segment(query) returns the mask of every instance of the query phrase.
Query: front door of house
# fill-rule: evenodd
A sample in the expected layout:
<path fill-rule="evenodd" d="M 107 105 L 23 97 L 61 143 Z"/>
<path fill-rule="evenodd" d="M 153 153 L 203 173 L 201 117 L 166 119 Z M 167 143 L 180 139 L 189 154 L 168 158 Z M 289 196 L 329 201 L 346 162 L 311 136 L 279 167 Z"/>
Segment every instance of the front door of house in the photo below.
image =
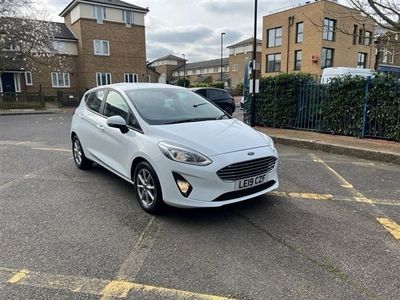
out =
<path fill-rule="evenodd" d="M 1 76 L 3 92 L 6 93 L 14 93 L 16 92 L 15 85 L 14 77 L 14 73 L 3 73 Z"/>

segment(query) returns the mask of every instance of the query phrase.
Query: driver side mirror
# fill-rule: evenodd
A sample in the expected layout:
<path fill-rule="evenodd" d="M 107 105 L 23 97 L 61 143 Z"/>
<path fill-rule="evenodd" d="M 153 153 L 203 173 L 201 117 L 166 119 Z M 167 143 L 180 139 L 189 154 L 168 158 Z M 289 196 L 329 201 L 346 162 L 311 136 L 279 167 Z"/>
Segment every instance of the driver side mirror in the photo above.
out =
<path fill-rule="evenodd" d="M 106 122 L 108 126 L 112 128 L 116 128 L 120 129 L 121 133 L 125 134 L 130 131 L 129 130 L 129 129 L 126 122 L 121 116 L 117 115 L 116 115 L 108 118 Z"/>

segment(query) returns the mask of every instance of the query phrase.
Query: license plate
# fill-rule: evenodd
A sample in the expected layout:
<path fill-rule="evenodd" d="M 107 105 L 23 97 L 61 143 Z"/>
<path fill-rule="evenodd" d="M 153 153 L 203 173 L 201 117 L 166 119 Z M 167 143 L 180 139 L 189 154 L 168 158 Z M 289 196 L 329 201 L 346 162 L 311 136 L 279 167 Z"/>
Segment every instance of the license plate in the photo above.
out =
<path fill-rule="evenodd" d="M 264 183 L 267 177 L 266 173 L 261 175 L 259 175 L 252 177 L 235 181 L 235 190 L 240 190 L 250 188 L 261 184 Z"/>

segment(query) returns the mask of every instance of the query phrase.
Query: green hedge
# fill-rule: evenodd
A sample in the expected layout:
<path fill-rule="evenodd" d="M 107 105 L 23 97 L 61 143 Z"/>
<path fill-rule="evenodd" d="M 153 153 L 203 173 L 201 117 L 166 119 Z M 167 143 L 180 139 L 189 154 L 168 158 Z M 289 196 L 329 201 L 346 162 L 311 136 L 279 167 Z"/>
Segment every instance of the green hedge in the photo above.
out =
<path fill-rule="evenodd" d="M 276 127 L 290 127 L 293 119 L 294 119 L 296 110 L 296 94 L 299 85 L 303 84 L 312 83 L 313 79 L 311 75 L 298 73 L 299 74 L 282 74 L 272 77 L 260 78 L 260 92 L 257 96 L 256 111 L 256 124 L 263 126 Z"/>

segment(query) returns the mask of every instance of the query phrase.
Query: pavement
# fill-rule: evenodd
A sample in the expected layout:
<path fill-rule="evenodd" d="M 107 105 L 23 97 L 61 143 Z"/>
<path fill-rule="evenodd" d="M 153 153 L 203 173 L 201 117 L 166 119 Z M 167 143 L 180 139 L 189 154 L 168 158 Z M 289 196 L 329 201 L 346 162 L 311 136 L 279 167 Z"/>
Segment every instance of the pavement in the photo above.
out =
<path fill-rule="evenodd" d="M 72 159 L 69 129 L 72 112 L 57 114 L 0 116 L 0 299 L 241 299 L 398 299 L 400 287 L 400 169 L 398 165 L 278 144 L 280 186 L 277 191 L 245 202 L 216 209 L 188 210 L 169 208 L 164 215 L 154 217 L 145 213 L 138 204 L 131 185 L 97 165 L 87 172 L 77 169 Z"/>

